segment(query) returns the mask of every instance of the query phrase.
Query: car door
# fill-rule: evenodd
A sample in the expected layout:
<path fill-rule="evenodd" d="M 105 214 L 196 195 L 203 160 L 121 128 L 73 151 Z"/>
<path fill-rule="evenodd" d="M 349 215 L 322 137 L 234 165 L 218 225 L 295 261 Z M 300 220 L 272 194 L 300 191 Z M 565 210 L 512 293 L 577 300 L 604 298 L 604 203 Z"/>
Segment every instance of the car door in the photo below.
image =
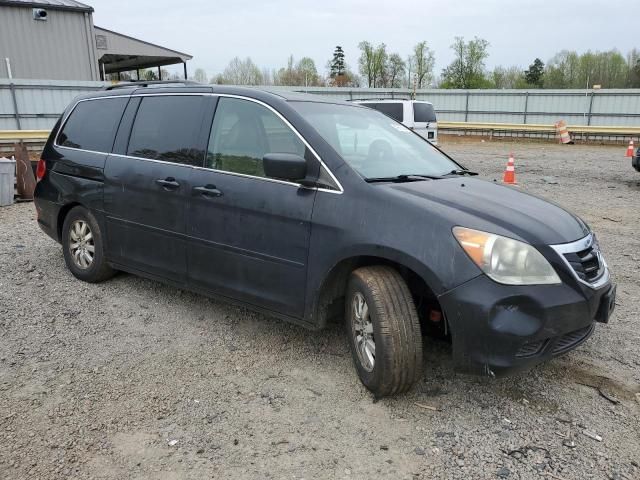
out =
<path fill-rule="evenodd" d="M 308 159 L 309 168 L 320 168 L 316 160 L 297 134 L 275 111 L 263 104 L 247 99 L 221 96 L 218 101 L 210 136 L 205 168 L 193 170 L 193 192 L 190 204 L 187 229 L 192 243 L 188 249 L 188 263 L 189 281 L 194 287 L 209 290 L 238 300 L 294 317 L 302 317 L 306 282 L 306 273 L 313 204 L 317 190 L 302 187 L 298 184 L 267 178 L 262 167 L 262 157 L 268 153 L 295 153 Z"/>
<path fill-rule="evenodd" d="M 191 191 L 190 178 L 194 166 L 202 166 L 209 127 L 211 111 L 206 122 L 208 108 L 212 102 L 211 97 L 200 95 L 158 95 L 133 97 L 126 110 L 115 142 L 114 153 L 107 158 L 105 173 L 104 203 L 107 227 L 107 245 L 109 258 L 117 264 L 181 283 L 186 282 L 186 213 Z"/>

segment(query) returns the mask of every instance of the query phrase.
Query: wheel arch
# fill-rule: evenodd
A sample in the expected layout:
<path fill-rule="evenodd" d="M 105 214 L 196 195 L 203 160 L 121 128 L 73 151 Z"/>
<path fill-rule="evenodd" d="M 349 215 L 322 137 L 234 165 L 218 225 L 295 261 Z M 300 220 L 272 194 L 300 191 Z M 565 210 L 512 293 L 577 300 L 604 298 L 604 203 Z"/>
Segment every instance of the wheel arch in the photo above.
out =
<path fill-rule="evenodd" d="M 339 260 L 324 274 L 313 298 L 313 303 L 311 313 L 311 323 L 320 329 L 325 327 L 330 319 L 340 316 L 343 312 L 343 302 L 347 284 L 351 272 L 361 267 L 377 265 L 387 265 L 398 271 L 409 286 L 415 298 L 427 298 L 436 303 L 438 294 L 442 291 L 440 283 L 434 273 L 420 263 L 400 252 L 387 252 L 383 254 L 369 252 L 358 255 L 350 255 Z"/>
<path fill-rule="evenodd" d="M 78 206 L 85 207 L 80 202 L 74 201 L 66 204 L 59 209 L 56 225 L 56 232 L 58 241 L 61 242 L 62 240 L 62 231 L 65 219 L 69 212 L 74 208 Z"/>

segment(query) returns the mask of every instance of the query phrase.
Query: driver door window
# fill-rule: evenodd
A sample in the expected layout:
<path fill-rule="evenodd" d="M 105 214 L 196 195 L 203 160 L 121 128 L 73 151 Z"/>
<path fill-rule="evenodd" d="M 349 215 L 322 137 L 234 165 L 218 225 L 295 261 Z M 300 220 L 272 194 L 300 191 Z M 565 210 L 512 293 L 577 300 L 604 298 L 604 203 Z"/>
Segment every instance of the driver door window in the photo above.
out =
<path fill-rule="evenodd" d="M 267 108 L 255 102 L 236 98 L 220 97 L 217 107 L 210 137 L 206 163 L 206 167 L 217 170 L 260 177 L 265 177 L 262 161 L 265 154 L 272 153 L 287 153 L 296 154 L 304 157 L 305 151 L 305 145 L 299 138 L 277 115 Z"/>

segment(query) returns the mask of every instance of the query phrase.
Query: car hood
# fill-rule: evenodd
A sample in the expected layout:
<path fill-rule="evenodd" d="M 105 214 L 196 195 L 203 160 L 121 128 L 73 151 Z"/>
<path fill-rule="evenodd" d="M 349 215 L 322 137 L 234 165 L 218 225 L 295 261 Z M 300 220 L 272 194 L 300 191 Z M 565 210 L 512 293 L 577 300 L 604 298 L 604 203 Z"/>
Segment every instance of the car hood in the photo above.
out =
<path fill-rule="evenodd" d="M 508 187 L 491 182 L 467 177 L 454 177 L 437 180 L 431 180 L 402 183 L 386 184 L 385 187 L 393 190 L 395 194 L 403 196 L 407 200 L 416 202 L 436 213 L 440 210 L 447 209 L 446 216 L 452 222 L 452 226 L 458 225 L 488 231 L 521 239 L 535 245 L 548 245 L 572 242 L 586 236 L 589 232 L 589 228 L 581 219 L 557 205 L 536 196 L 519 191 L 516 187 Z"/>

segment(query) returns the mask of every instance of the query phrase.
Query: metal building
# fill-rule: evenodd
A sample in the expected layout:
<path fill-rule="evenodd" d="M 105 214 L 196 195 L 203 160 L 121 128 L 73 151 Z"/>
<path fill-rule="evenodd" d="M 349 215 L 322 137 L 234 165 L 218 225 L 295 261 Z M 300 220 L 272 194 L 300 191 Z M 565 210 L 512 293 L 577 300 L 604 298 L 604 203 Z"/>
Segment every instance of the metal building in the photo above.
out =
<path fill-rule="evenodd" d="M 72 0 L 0 0 L 0 78 L 67 80 L 102 80 L 105 74 L 151 68 L 157 68 L 159 74 L 161 66 L 183 63 L 185 78 L 187 74 L 186 62 L 191 59 L 190 55 L 172 50 L 105 29 L 93 26 L 93 8 L 85 4 Z"/>

